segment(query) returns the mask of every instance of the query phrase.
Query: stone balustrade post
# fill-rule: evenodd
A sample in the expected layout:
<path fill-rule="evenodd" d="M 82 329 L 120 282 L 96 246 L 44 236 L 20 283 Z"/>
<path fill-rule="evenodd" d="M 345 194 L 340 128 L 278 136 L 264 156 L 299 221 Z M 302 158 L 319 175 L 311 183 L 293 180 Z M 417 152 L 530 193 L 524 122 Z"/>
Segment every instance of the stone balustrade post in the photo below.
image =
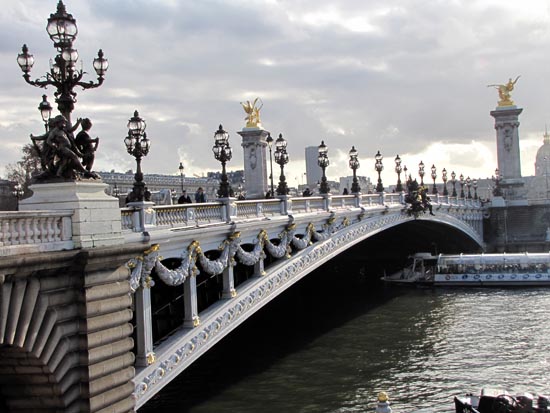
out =
<path fill-rule="evenodd" d="M 153 202 L 145 201 L 138 201 L 136 202 L 131 202 L 126 205 L 129 207 L 134 208 L 134 212 L 132 217 L 133 223 L 133 232 L 141 232 L 145 231 L 148 225 L 156 226 L 156 211 L 151 207 L 155 205 Z"/>
<path fill-rule="evenodd" d="M 220 198 L 219 200 L 222 204 L 221 209 L 222 207 L 222 220 L 228 223 L 234 221 L 237 217 L 237 211 L 236 198 L 232 197 L 226 198 Z"/>
<path fill-rule="evenodd" d="M 197 327 L 200 323 L 200 319 L 198 314 L 197 293 L 196 276 L 191 274 L 184 283 L 184 319 L 183 326 L 188 328 L 192 328 Z"/>
<path fill-rule="evenodd" d="M 330 194 L 321 194 L 322 198 L 323 198 L 324 210 L 326 211 L 330 211 L 332 206 L 332 195 Z"/>
<path fill-rule="evenodd" d="M 152 325 L 151 298 L 150 286 L 140 286 L 138 290 L 135 293 L 136 332 L 137 345 L 136 366 L 145 367 L 151 364 L 154 360 L 153 344 Z"/>
<path fill-rule="evenodd" d="M 361 192 L 355 192 L 357 193 L 353 193 L 354 197 L 354 206 L 359 208 L 361 205 L 362 196 Z"/>
<path fill-rule="evenodd" d="M 223 283 L 222 298 L 226 299 L 233 298 L 237 296 L 237 292 L 234 287 L 234 274 L 233 267 L 234 266 L 230 265 L 224 269 L 222 277 L 223 279 Z"/>
<path fill-rule="evenodd" d="M 264 259 L 260 258 L 257 263 L 254 264 L 254 275 L 257 276 L 262 276 L 266 275 L 265 269 L 264 266 Z"/>
<path fill-rule="evenodd" d="M 281 204 L 281 214 L 284 215 L 291 215 L 292 213 L 292 201 L 290 196 L 286 195 L 279 195 L 276 197 L 280 200 Z"/>

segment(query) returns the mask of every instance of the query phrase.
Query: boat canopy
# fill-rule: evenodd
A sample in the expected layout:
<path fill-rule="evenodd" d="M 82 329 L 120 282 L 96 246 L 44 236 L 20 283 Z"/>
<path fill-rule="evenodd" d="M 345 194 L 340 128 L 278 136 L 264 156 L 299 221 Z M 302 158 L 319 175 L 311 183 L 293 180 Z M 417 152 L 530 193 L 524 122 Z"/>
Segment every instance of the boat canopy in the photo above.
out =
<path fill-rule="evenodd" d="M 437 264 L 440 271 L 445 271 L 445 269 L 454 269 L 462 271 L 468 268 L 472 268 L 478 270 L 486 268 L 503 269 L 509 268 L 524 269 L 546 267 L 550 265 L 550 253 L 526 253 L 479 254 L 439 255 Z"/>

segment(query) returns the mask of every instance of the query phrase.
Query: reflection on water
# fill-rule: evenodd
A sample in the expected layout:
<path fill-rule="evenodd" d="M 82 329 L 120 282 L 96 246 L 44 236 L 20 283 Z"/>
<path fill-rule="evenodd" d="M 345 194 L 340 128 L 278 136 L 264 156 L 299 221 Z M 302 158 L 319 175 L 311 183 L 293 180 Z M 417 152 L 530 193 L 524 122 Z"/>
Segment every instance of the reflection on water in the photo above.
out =
<path fill-rule="evenodd" d="M 550 389 L 548 371 L 549 364 L 550 330 L 550 290 L 540 289 L 469 290 L 421 289 L 394 289 L 366 283 L 360 279 L 345 279 L 336 288 L 330 284 L 332 273 L 318 276 L 317 283 L 309 280 L 290 294 L 286 294 L 248 322 L 190 368 L 145 406 L 139 412 L 166 411 L 191 412 L 374 412 L 376 393 L 385 389 L 390 395 L 393 411 L 399 413 L 430 407 L 439 412 L 452 412 L 452 396 L 486 387 L 505 388 L 517 392 L 547 393 Z"/>

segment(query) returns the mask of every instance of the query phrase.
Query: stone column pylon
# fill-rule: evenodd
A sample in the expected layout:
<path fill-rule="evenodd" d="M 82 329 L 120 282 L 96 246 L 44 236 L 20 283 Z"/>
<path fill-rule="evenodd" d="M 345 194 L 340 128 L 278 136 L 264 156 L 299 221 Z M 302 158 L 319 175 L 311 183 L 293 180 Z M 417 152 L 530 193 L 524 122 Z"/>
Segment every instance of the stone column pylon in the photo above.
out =
<path fill-rule="evenodd" d="M 244 172 L 246 195 L 246 199 L 259 199 L 264 198 L 268 189 L 268 178 L 266 154 L 266 149 L 267 145 L 266 138 L 270 135 L 268 131 L 258 127 L 252 128 L 246 127 L 237 133 L 242 136 L 242 144 L 244 156 Z"/>
<path fill-rule="evenodd" d="M 495 110 L 491 111 L 490 115 L 495 118 L 495 124 L 497 144 L 497 157 L 499 172 L 502 178 L 500 184 L 506 193 L 504 197 L 511 198 L 517 198 L 519 195 L 518 189 L 524 185 L 521 173 L 521 167 L 518 129 L 520 124 L 518 119 L 523 109 L 515 106 L 498 106 Z"/>

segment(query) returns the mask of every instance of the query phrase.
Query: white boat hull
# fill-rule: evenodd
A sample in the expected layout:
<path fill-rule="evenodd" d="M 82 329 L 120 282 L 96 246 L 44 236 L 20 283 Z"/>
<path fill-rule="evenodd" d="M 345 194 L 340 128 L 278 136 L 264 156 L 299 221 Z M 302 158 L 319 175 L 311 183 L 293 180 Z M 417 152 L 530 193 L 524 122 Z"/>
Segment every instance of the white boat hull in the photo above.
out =
<path fill-rule="evenodd" d="M 550 286 L 550 274 L 544 273 L 514 273 L 510 274 L 494 273 L 484 273 L 480 274 L 435 274 L 433 281 L 433 285 L 460 286 Z"/>

